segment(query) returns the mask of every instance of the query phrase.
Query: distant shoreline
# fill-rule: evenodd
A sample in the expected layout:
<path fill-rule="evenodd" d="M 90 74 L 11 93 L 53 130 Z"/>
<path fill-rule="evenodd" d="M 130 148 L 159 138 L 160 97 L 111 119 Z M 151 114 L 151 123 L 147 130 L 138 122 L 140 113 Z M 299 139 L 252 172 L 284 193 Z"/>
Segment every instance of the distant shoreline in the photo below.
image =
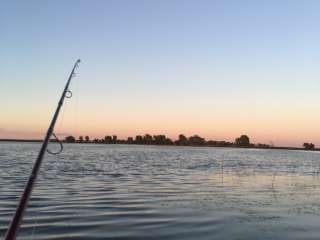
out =
<path fill-rule="evenodd" d="M 0 142 L 41 142 L 44 140 L 36 139 L 0 139 Z"/>
<path fill-rule="evenodd" d="M 245 147 L 237 146 L 218 146 L 202 145 L 204 146 L 198 145 L 185 145 L 188 147 L 216 147 L 233 148 L 237 148 L 256 149 L 261 149 L 290 150 L 294 150 L 313 151 L 320 151 L 320 148 L 311 149 L 307 149 L 299 147 L 284 147 L 278 146 L 280 147 L 271 146 L 267 147 L 249 146 Z M 72 144 L 90 144 L 109 145 L 115 145 L 119 144 L 124 145 L 139 145 L 144 146 L 142 145 L 151 146 L 171 146 L 175 147 L 175 146 L 179 147 L 181 145 L 167 145 L 147 144 L 138 144 L 130 143 L 132 144 L 126 143 L 108 143 L 94 142 L 90 141 L 92 142 L 82 142 L 84 143 L 76 142 Z M 43 140 L 39 139 L 0 139 L 0 142 L 28 142 L 32 143 L 32 142 L 36 143 L 43 142 Z M 62 141 L 64 142 L 62 143 L 70 143 L 68 142 Z"/>

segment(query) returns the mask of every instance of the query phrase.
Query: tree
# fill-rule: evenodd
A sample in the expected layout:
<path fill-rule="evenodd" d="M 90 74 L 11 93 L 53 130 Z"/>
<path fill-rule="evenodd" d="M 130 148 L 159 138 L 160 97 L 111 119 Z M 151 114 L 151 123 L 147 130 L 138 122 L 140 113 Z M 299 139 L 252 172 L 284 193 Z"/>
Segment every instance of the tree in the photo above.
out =
<path fill-rule="evenodd" d="M 165 145 L 166 143 L 166 139 L 167 139 L 165 135 L 155 135 L 154 134 L 153 139 L 154 144 L 159 145 Z"/>
<path fill-rule="evenodd" d="M 128 137 L 127 139 L 127 143 L 130 144 L 134 143 L 133 142 L 133 138 L 132 137 Z"/>
<path fill-rule="evenodd" d="M 153 142 L 152 136 L 149 134 L 145 134 L 143 138 L 144 145 L 145 144 L 152 144 Z"/>
<path fill-rule="evenodd" d="M 238 146 L 242 147 L 246 147 L 250 146 L 250 141 L 248 136 L 247 135 L 244 135 L 240 136 L 241 137 L 235 139 L 235 144 Z"/>
<path fill-rule="evenodd" d="M 135 143 L 138 144 L 143 144 L 143 137 L 141 135 L 137 135 L 135 138 Z"/>
<path fill-rule="evenodd" d="M 85 141 L 88 143 L 90 140 L 89 136 L 85 136 Z"/>
<path fill-rule="evenodd" d="M 115 144 L 117 143 L 117 135 L 113 135 L 112 138 L 112 143 Z"/>
<path fill-rule="evenodd" d="M 205 140 L 205 139 L 197 135 L 195 135 L 190 137 L 189 136 L 189 141 L 190 145 L 204 145 L 206 141 Z"/>
<path fill-rule="evenodd" d="M 186 136 L 182 134 L 180 134 L 177 141 L 176 142 L 177 145 L 188 145 L 188 140 Z"/>
<path fill-rule="evenodd" d="M 65 142 L 70 143 L 74 143 L 76 139 L 74 139 L 76 138 L 72 136 L 68 136 L 65 138 Z"/>
<path fill-rule="evenodd" d="M 83 136 L 79 136 L 79 143 L 82 143 L 83 141 Z"/>
<path fill-rule="evenodd" d="M 110 136 L 105 136 L 104 141 L 107 145 L 108 144 L 112 143 L 112 137 Z"/>
<path fill-rule="evenodd" d="M 168 145 L 173 145 L 174 143 L 170 138 L 166 138 L 165 140 L 165 144 Z"/>
<path fill-rule="evenodd" d="M 316 146 L 312 143 L 303 143 L 303 147 L 307 150 L 313 150 L 315 147 Z"/>

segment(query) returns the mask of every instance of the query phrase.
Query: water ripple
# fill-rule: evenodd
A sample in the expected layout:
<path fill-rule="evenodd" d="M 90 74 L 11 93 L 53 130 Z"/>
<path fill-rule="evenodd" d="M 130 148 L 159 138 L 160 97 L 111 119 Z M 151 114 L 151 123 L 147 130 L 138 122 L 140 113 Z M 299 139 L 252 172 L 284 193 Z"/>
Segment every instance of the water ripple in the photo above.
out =
<path fill-rule="evenodd" d="M 319 236 L 318 224 L 320 213 L 320 177 L 319 173 L 320 167 L 319 153 L 298 151 L 219 148 L 169 147 L 111 145 L 68 144 L 60 156 L 46 156 L 19 234 L 19 239 L 44 239 L 49 240 L 96 239 L 314 239 Z M 4 235 L 39 149 L 39 144 L 27 143 L 2 143 L 0 149 L 0 238 Z"/>

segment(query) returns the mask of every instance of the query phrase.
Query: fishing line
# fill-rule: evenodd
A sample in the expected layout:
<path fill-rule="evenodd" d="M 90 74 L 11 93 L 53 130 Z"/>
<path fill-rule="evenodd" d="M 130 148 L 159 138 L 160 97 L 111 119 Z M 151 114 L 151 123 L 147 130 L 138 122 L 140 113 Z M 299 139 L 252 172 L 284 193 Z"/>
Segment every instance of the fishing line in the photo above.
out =
<path fill-rule="evenodd" d="M 66 101 L 61 110 L 62 111 L 60 120 L 58 122 L 58 126 L 56 129 L 57 135 L 63 136 L 61 135 L 64 135 L 60 133 L 63 127 L 64 121 L 65 113 L 67 110 L 68 102 Z M 33 223 L 34 222 L 31 235 L 31 239 L 35 239 L 35 235 L 38 222 L 37 219 L 39 215 L 40 214 L 34 214 L 32 218 Z M 52 157 L 53 160 L 52 163 L 53 168 L 52 169 L 57 172 L 59 170 L 58 166 L 58 162 L 59 154 L 52 154 L 56 157 Z M 36 208 L 38 209 L 40 205 L 39 206 L 39 202 L 35 203 L 34 203 Z M 42 177 L 46 178 L 45 174 L 43 175 L 42 173 Z M 38 211 L 34 211 L 37 213 L 38 213 Z M 50 145 L 49 143 L 48 148 Z M 39 185 L 39 184 L 40 183 L 36 184 Z"/>
<path fill-rule="evenodd" d="M 55 131 L 59 137 L 66 137 L 66 135 L 68 135 L 64 129 L 63 129 L 65 125 L 65 117 L 68 107 L 69 104 L 67 100 L 62 107 L 61 112 L 61 117 L 59 121 L 58 119 L 58 125 L 55 129 Z M 76 84 L 70 83 L 70 88 L 71 90 L 74 86 L 75 98 L 75 107 L 73 119 L 74 124 L 76 127 L 75 132 L 78 132 L 78 121 L 77 123 L 78 117 L 78 101 L 79 99 L 78 94 L 79 90 L 79 85 L 77 81 L 76 80 Z M 59 156 L 61 154 L 52 154 L 49 149 L 49 151 L 50 155 L 54 155 L 52 157 L 52 166 L 53 174 L 55 171 L 56 175 L 56 177 L 59 170 L 59 166 L 63 167 L 64 166 L 59 165 L 60 161 L 57 161 L 63 159 L 63 157 Z M 31 235 L 31 239 L 35 239 L 34 236 L 35 235 L 38 222 L 37 219 L 39 215 L 35 214 L 33 217 L 34 226 L 33 226 Z M 69 92 L 70 94 L 66 98 L 73 97 L 73 93 Z M 70 226 L 70 221 L 68 220 L 64 222 L 69 226 Z M 39 203 L 37 203 L 35 207 L 39 208 Z M 65 204 L 65 200 L 61 202 Z M 56 143 L 58 142 L 53 142 Z M 50 176 L 49 177 L 51 180 Z"/>
<path fill-rule="evenodd" d="M 80 62 L 79 58 L 74 65 L 68 79 L 61 96 L 56 109 L 52 118 L 49 126 L 45 136 L 36 160 L 33 165 L 31 173 L 28 179 L 18 204 L 14 215 L 8 228 L 4 240 L 15 240 L 20 227 L 26 209 L 32 193 L 43 159 L 47 150 L 47 147 L 51 137 L 54 136 L 54 128 L 58 118 L 61 109 L 65 99 L 71 97 L 69 87 L 71 80 L 74 76 L 75 70 Z"/>
<path fill-rule="evenodd" d="M 60 132 L 62 130 L 63 126 L 65 113 L 68 106 L 68 102 L 67 101 L 64 105 L 64 107 L 62 109 L 62 114 L 61 119 L 58 125 L 58 131 L 56 132 Z M 63 135 L 65 134 L 61 134 L 59 135 Z"/>
<path fill-rule="evenodd" d="M 75 81 L 71 84 L 73 85 L 75 94 L 74 98 L 75 98 L 73 102 L 74 103 L 73 120 L 73 132 L 76 139 L 81 135 L 79 129 L 79 105 L 80 93 L 79 89 L 80 81 L 79 73 L 77 73 L 77 81 Z M 66 223 L 68 227 L 72 227 L 73 222 L 71 221 L 72 217 L 68 218 L 67 219 Z M 73 200 L 71 195 L 70 194 L 68 198 L 65 198 L 65 201 L 69 201 L 69 202 Z M 71 232 L 70 234 L 67 234 L 68 238 L 72 236 Z M 76 215 L 77 214 L 73 213 L 73 217 L 76 217 Z M 75 169 L 69 169 L 72 171 Z"/>
<path fill-rule="evenodd" d="M 36 231 L 36 227 L 38 223 L 37 220 L 37 213 L 33 218 L 34 224 L 31 235 L 31 239 L 35 239 L 34 236 Z M 37 209 L 39 206 L 39 204 L 37 204 Z"/>
<path fill-rule="evenodd" d="M 73 83 L 75 90 L 75 99 L 74 122 L 74 127 L 75 125 L 74 129 L 75 134 L 78 134 L 79 136 L 79 121 L 78 123 L 79 117 L 79 79 L 80 79 L 79 77 L 77 82 Z"/>

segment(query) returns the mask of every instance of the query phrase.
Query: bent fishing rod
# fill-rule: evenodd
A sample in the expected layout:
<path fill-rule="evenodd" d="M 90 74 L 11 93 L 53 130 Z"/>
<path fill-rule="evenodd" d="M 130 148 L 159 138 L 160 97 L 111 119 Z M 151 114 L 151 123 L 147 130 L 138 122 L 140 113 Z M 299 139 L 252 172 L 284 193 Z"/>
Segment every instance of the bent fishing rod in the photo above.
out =
<path fill-rule="evenodd" d="M 74 65 L 66 84 L 64 90 L 58 103 L 58 105 L 52 119 L 44 139 L 40 150 L 37 158 L 33 166 L 32 171 L 30 175 L 18 205 L 16 209 L 15 214 L 6 233 L 5 240 L 15 240 L 23 218 L 23 216 L 33 189 L 43 158 L 46 151 L 52 154 L 57 154 L 61 152 L 63 148 L 62 144 L 54 133 L 54 128 L 61 108 L 63 104 L 65 98 L 72 98 L 72 93 L 69 89 L 69 87 L 71 80 L 75 75 L 75 70 L 80 62 L 79 58 Z M 48 143 L 50 139 L 53 135 L 60 145 L 60 151 L 56 153 L 50 152 L 47 148 Z"/>

